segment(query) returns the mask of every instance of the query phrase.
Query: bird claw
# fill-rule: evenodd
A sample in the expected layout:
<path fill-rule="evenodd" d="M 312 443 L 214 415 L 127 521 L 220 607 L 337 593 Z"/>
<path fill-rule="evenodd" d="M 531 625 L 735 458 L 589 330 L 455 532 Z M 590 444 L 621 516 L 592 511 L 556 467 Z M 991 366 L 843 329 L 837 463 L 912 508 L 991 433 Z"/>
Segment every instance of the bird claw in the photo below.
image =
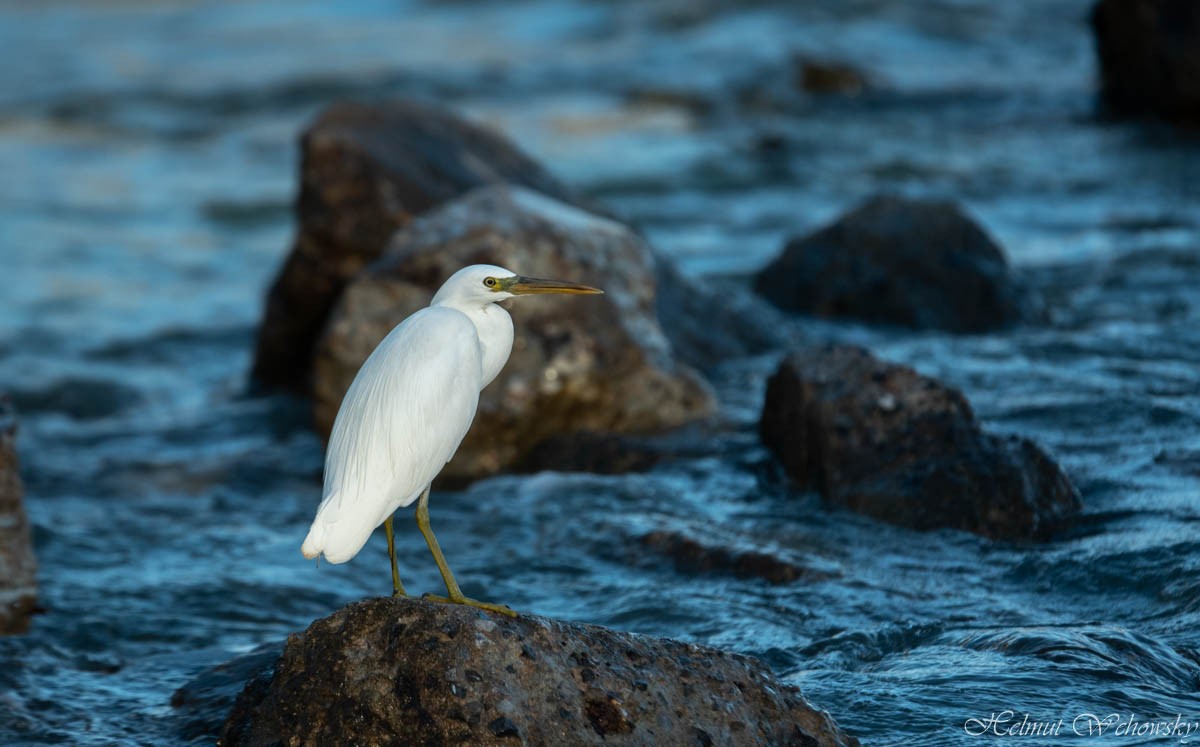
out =
<path fill-rule="evenodd" d="M 465 597 L 466 596 L 445 597 L 427 593 L 421 597 L 426 600 L 449 604 L 456 604 L 473 607 L 513 617 L 517 617 L 517 612 L 505 605 L 483 602 Z"/>

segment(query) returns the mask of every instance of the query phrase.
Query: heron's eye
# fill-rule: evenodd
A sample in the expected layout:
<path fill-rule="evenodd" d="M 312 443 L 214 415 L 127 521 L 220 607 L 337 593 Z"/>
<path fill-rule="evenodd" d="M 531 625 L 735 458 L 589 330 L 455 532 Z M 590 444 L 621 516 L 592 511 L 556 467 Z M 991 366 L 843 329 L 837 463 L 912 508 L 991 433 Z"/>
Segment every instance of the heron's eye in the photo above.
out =
<path fill-rule="evenodd" d="M 488 277 L 484 279 L 483 283 L 486 287 L 493 288 L 497 286 L 497 280 L 493 277 Z"/>

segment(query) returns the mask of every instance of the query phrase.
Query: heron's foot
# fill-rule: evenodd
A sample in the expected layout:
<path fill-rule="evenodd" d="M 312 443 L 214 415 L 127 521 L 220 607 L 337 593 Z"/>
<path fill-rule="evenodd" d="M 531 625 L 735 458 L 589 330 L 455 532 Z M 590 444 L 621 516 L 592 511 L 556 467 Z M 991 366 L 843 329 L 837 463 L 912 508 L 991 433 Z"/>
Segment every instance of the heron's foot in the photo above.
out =
<path fill-rule="evenodd" d="M 469 606 L 513 617 L 517 617 L 517 612 L 505 605 L 483 602 L 458 595 L 447 597 L 427 593 L 421 598 L 433 601 L 449 604 L 456 604 Z"/>
<path fill-rule="evenodd" d="M 402 588 L 394 588 L 392 593 L 392 597 L 406 597 L 408 596 L 405 590 L 401 587 Z"/>

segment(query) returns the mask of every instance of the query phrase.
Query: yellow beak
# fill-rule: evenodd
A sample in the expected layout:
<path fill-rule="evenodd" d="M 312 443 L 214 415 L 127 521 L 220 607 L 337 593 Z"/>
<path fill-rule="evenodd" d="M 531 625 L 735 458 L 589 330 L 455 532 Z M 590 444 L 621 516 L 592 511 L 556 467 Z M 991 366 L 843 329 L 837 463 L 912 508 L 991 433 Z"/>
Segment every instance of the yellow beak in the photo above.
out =
<path fill-rule="evenodd" d="M 602 290 L 590 286 L 579 284 L 553 280 L 533 278 L 522 276 L 515 276 L 504 281 L 503 289 L 515 295 L 542 294 L 554 293 L 563 294 L 603 294 Z"/>

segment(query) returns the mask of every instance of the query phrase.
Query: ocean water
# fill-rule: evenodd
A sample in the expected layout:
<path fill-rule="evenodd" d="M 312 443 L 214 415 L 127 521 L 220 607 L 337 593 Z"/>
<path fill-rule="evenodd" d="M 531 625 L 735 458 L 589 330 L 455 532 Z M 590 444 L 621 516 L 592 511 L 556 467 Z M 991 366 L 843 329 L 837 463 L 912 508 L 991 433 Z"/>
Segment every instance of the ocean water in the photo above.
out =
<path fill-rule="evenodd" d="M 413 95 L 441 102 L 504 131 L 563 178 L 603 200 L 695 276 L 743 276 L 768 262 L 787 237 L 813 229 L 878 189 L 959 199 L 989 229 L 1048 310 L 1046 322 L 970 337 L 795 320 L 805 337 L 858 342 L 964 389 L 989 429 L 1034 437 L 1062 463 L 1084 496 L 1084 513 L 1048 544 L 1000 544 L 956 532 L 915 533 L 823 508 L 817 498 L 787 489 L 754 433 L 765 380 L 779 354 L 731 362 L 715 373 L 723 425 L 710 447 L 640 474 L 503 476 L 432 497 L 432 521 L 466 592 L 526 611 L 718 646 L 759 656 L 867 744 L 980 744 L 976 731 L 1005 721 L 1063 722 L 1059 737 L 1013 737 L 1020 744 L 1083 742 L 1071 730 L 1118 715 L 1098 744 L 1179 744 L 1180 738 L 1113 735 L 1127 720 L 1200 722 L 1200 141 L 1161 126 L 1112 123 L 1099 115 L 1086 1 L 856 0 L 803 3 L 639 2 L 141 2 L 0 3 L 0 383 L 21 410 L 20 444 L 44 607 L 28 635 L 0 639 L 0 744 L 183 744 L 170 694 L 202 670 L 301 628 L 352 600 L 391 589 L 381 537 L 349 565 L 316 567 L 297 552 L 318 499 L 322 451 L 302 402 L 250 393 L 246 375 L 265 290 L 290 243 L 298 130 L 334 99 Z M 814 571 L 788 585 L 684 570 L 640 541 L 650 531 L 676 532 L 713 545 L 764 551 Z M 805 97 L 792 86 L 795 56 L 849 61 L 874 83 L 862 96 Z M 412 591 L 438 590 L 438 575 L 414 526 L 400 518 L 398 542 L 403 579 Z"/>

